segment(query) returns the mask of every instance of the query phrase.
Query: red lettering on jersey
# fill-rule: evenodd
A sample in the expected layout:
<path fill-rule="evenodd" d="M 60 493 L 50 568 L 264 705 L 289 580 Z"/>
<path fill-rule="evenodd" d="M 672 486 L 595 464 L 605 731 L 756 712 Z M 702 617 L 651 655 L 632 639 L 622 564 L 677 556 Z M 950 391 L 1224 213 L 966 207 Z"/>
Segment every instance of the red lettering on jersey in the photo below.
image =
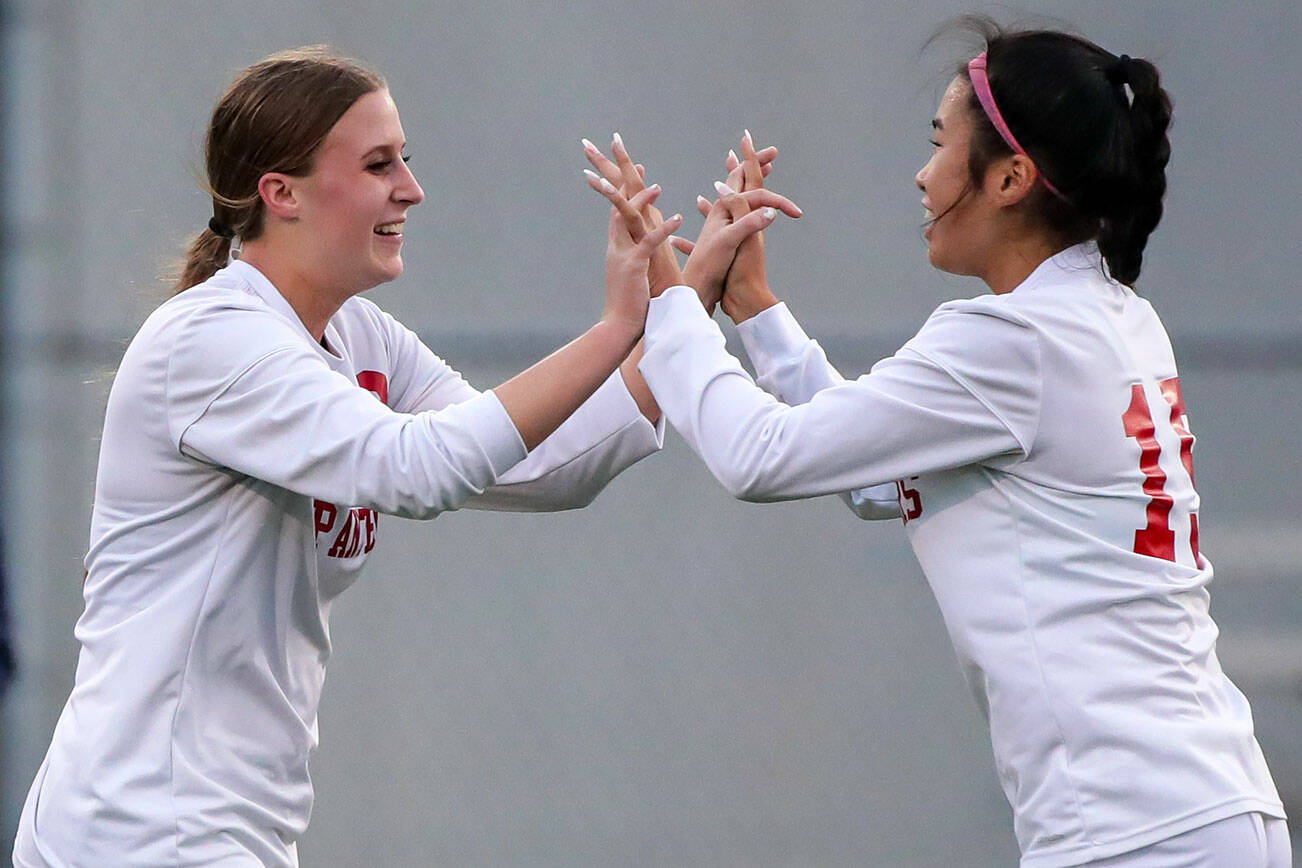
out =
<path fill-rule="evenodd" d="M 905 481 L 901 479 L 896 481 L 898 496 L 903 523 L 906 524 L 910 521 L 919 518 L 923 513 L 920 494 L 917 490 L 906 486 Z M 909 480 L 915 480 L 920 477 L 914 476 Z"/>
<path fill-rule="evenodd" d="M 375 544 L 377 520 L 374 510 L 364 508 L 354 508 L 349 511 L 341 528 L 328 552 L 329 557 L 349 558 L 372 551 Z M 363 388 L 373 393 L 383 403 L 388 404 L 388 378 L 381 372 L 368 370 L 357 373 L 357 383 Z M 315 499 L 315 525 L 317 534 L 329 532 L 334 526 L 338 511 L 336 505 Z"/>
<path fill-rule="evenodd" d="M 368 508 L 361 510 L 364 528 L 364 535 L 366 540 L 363 552 L 368 553 L 374 548 L 376 536 L 377 517 L 374 510 Z"/>
<path fill-rule="evenodd" d="M 367 370 L 357 373 L 357 381 L 360 386 L 376 395 L 383 404 L 388 405 L 388 383 L 387 378 L 382 372 Z"/>
<path fill-rule="evenodd" d="M 1133 384 L 1130 405 L 1122 417 L 1126 435 L 1137 439 L 1141 448 L 1140 469 L 1144 475 L 1143 490 L 1150 498 L 1147 510 L 1147 526 L 1135 532 L 1133 552 L 1171 561 L 1175 560 L 1174 533 L 1169 526 L 1169 515 L 1174 501 L 1164 490 L 1167 478 L 1159 464 L 1160 446 L 1142 384 Z"/>
<path fill-rule="evenodd" d="M 333 526 L 338 511 L 336 506 L 331 503 L 319 500 L 314 500 L 315 522 L 315 531 L 317 534 L 328 532 Z"/>
<path fill-rule="evenodd" d="M 1190 477 L 1191 483 L 1194 483 L 1194 471 L 1192 457 L 1192 450 L 1195 440 L 1187 425 L 1187 413 L 1178 378 L 1170 378 L 1159 383 L 1163 397 L 1171 407 L 1170 421 L 1181 442 L 1180 458 L 1182 463 Z"/>
<path fill-rule="evenodd" d="M 349 512 L 343 526 L 327 553 L 328 557 L 341 558 L 351 558 L 363 553 L 368 553 L 374 548 L 377 522 L 375 510 L 367 508 L 353 508 Z"/>

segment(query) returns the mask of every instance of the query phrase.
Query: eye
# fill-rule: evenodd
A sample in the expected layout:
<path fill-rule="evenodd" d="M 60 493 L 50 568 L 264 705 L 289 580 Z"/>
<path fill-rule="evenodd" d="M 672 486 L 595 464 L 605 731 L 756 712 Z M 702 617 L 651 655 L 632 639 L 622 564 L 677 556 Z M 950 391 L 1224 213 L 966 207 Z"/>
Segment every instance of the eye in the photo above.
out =
<path fill-rule="evenodd" d="M 387 169 L 392 165 L 392 160 L 381 160 L 368 164 L 367 170 L 374 173 L 381 173 Z"/>
<path fill-rule="evenodd" d="M 402 163 L 409 163 L 411 159 L 411 155 L 405 154 L 401 156 Z"/>

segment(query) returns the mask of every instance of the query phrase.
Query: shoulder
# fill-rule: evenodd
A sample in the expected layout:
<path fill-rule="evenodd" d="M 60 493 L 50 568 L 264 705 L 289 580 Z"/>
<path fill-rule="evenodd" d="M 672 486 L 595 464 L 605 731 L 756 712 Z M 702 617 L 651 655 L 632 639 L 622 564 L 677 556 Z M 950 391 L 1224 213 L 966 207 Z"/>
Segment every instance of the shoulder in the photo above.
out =
<path fill-rule="evenodd" d="M 1017 304 L 1011 303 L 1012 295 L 986 295 L 973 298 L 946 302 L 935 309 L 914 338 L 904 347 L 931 358 L 987 360 L 1011 352 L 1024 355 L 1031 353 L 1037 341 L 1034 317 Z"/>
<path fill-rule="evenodd" d="M 149 318 L 135 340 L 148 342 L 150 353 L 163 355 L 170 389 L 187 382 L 208 390 L 228 383 L 259 361 L 274 354 L 298 356 L 309 362 L 318 358 L 303 333 L 254 293 L 237 286 L 208 283 L 188 289 L 164 303 Z"/>

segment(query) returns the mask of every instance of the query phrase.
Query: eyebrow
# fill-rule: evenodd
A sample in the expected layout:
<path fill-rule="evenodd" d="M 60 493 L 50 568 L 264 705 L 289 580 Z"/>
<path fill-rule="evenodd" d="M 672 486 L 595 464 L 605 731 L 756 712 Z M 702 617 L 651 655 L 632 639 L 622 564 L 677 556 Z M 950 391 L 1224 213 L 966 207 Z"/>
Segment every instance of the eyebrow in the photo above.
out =
<path fill-rule="evenodd" d="M 368 160 L 374 156 L 380 156 L 387 155 L 391 153 L 397 153 L 401 154 L 406 148 L 406 141 L 401 146 L 397 146 L 387 143 L 374 146 L 364 153 L 362 160 Z"/>

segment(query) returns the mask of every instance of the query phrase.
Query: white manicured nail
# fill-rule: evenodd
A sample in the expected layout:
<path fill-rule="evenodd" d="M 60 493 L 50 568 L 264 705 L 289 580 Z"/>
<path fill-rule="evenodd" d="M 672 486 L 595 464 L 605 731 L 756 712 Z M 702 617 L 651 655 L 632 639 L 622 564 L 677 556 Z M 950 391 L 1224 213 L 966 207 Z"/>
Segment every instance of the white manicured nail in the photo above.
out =
<path fill-rule="evenodd" d="M 727 196 L 734 195 L 735 191 L 730 188 L 727 184 L 721 181 L 716 181 L 714 184 L 716 190 L 720 196 Z"/>
<path fill-rule="evenodd" d="M 737 155 L 733 149 L 729 149 L 728 154 L 732 161 L 737 162 L 737 163 L 741 162 Z"/>
<path fill-rule="evenodd" d="M 599 153 L 599 149 L 589 140 L 585 138 L 581 138 L 581 143 L 586 152 Z"/>
<path fill-rule="evenodd" d="M 698 204 L 704 204 L 708 206 L 710 204 L 709 200 L 704 197 L 705 196 L 698 195 L 696 199 Z"/>
<path fill-rule="evenodd" d="M 772 207 L 767 207 L 763 209 L 763 215 L 765 220 L 771 220 L 775 218 L 777 212 L 776 208 Z"/>
<path fill-rule="evenodd" d="M 600 179 L 600 185 L 603 191 L 607 193 L 614 193 L 615 189 L 611 182 L 604 178 Z"/>
<path fill-rule="evenodd" d="M 586 176 L 593 181 L 599 181 L 600 177 L 594 171 L 587 169 L 582 170 Z"/>
<path fill-rule="evenodd" d="M 620 135 L 618 132 L 613 132 L 613 143 L 622 149 L 624 148 L 624 144 Z"/>

